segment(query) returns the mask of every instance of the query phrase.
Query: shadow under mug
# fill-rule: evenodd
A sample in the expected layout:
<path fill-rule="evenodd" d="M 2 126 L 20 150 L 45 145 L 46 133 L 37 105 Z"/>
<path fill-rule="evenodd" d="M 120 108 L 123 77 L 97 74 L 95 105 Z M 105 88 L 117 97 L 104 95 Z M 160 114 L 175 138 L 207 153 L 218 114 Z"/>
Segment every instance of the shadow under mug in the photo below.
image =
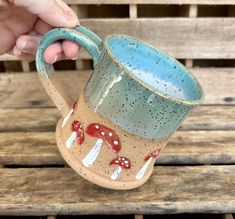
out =
<path fill-rule="evenodd" d="M 89 181 L 101 186 L 114 189 L 131 189 L 139 186 L 146 182 L 151 175 L 155 161 L 170 137 L 193 108 L 201 103 L 204 95 L 201 87 L 197 81 L 182 64 L 158 49 L 144 42 L 129 36 L 121 35 L 110 35 L 103 41 L 95 34 L 82 26 L 78 26 L 74 29 L 62 28 L 53 29 L 44 36 L 37 51 L 36 60 L 37 69 L 40 78 L 45 88 L 64 118 L 58 122 L 56 133 L 57 145 L 63 157 L 74 170 Z M 79 97 L 72 106 L 68 97 L 61 87 L 59 81 L 54 73 L 53 66 L 46 63 L 43 57 L 45 49 L 56 41 L 67 39 L 80 45 L 90 54 L 94 62 L 94 71 Z"/>

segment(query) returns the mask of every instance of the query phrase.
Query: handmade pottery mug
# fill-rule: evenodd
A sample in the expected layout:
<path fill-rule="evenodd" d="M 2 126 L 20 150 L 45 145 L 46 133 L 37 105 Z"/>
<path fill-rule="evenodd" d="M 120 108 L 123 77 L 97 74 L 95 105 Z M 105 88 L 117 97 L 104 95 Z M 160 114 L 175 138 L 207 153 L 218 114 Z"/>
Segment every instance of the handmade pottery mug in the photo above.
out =
<path fill-rule="evenodd" d="M 45 88 L 64 118 L 58 122 L 56 133 L 57 145 L 63 157 L 72 168 L 84 178 L 100 186 L 115 189 L 132 189 L 145 183 L 151 175 L 155 162 L 160 152 L 167 142 L 169 138 L 179 126 L 191 110 L 202 102 L 204 94 L 201 87 L 191 73 L 180 63 L 160 50 L 140 40 L 124 35 L 110 35 L 103 41 L 95 34 L 81 25 L 73 29 L 61 28 L 53 29 L 44 36 L 37 51 L 36 60 L 37 69 L 40 78 Z M 73 41 L 85 49 L 92 57 L 94 61 L 94 71 L 85 87 L 71 108 L 66 96 L 62 90 L 54 72 L 53 66 L 46 63 L 43 57 L 45 49 L 54 42 L 63 39 Z"/>

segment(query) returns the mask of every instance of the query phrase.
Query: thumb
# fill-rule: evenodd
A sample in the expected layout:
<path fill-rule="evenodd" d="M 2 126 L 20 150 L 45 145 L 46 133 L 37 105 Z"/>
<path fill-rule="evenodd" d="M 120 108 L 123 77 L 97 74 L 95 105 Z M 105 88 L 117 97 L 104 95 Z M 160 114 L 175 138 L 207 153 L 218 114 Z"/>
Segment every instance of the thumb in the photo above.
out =
<path fill-rule="evenodd" d="M 71 8 L 63 1 L 61 0 L 14 0 L 10 0 L 14 5 L 26 8 L 30 13 L 36 14 L 45 22 L 52 26 L 59 27 L 57 26 L 68 27 L 73 27 L 79 24 L 78 18 Z"/>

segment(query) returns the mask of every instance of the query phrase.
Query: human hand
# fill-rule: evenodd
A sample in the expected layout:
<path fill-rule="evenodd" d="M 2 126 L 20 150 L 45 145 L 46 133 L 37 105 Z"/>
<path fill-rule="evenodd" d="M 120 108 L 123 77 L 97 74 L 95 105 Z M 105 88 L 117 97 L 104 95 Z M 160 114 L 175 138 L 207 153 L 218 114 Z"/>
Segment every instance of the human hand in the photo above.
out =
<path fill-rule="evenodd" d="M 78 18 L 69 6 L 61 0 L 0 0 L 0 31 L 1 37 L 0 50 L 0 54 L 9 53 L 14 55 L 20 59 L 26 61 L 32 61 L 35 57 L 37 47 L 43 35 L 54 27 L 66 27 L 71 28 L 79 24 Z M 51 64 L 57 61 L 65 58 L 76 59 L 79 51 L 79 46 L 72 42 L 66 40 L 62 42 L 56 42 L 47 48 L 44 54 L 45 61 Z"/>

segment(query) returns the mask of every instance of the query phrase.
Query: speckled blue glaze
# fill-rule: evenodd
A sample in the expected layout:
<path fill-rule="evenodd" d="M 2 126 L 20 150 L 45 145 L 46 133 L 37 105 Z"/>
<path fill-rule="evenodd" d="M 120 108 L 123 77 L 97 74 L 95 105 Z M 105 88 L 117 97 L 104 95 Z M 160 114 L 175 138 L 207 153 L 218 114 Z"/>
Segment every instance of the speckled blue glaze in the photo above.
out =
<path fill-rule="evenodd" d="M 96 65 L 100 56 L 102 49 L 102 41 L 99 37 L 89 30 L 81 26 L 78 26 L 73 29 L 63 28 L 56 28 L 48 32 L 43 38 L 37 50 L 36 57 L 36 67 L 38 72 L 40 76 L 45 75 L 46 77 L 53 73 L 54 71 L 53 65 L 46 63 L 43 57 L 44 52 L 47 47 L 56 41 L 64 39 L 69 40 L 78 44 L 82 47 L 90 54 L 94 61 L 94 65 Z"/>
<path fill-rule="evenodd" d="M 82 27 L 78 27 L 74 30 L 64 29 L 55 29 L 47 34 L 39 47 L 37 55 L 37 67 L 39 74 L 50 74 L 52 67 L 44 62 L 43 58 L 43 52 L 47 46 L 59 39 L 67 39 L 78 43 L 88 51 L 94 60 L 94 71 L 84 90 L 85 98 L 87 103 L 94 111 L 116 124 L 129 133 L 138 135 L 145 138 L 157 139 L 170 136 L 194 107 L 202 102 L 203 98 L 203 92 L 200 86 L 196 80 L 188 71 L 185 67 L 176 60 L 158 49 L 151 46 L 141 41 L 128 36 L 120 35 L 112 35 L 106 38 L 104 42 L 92 32 Z"/>

